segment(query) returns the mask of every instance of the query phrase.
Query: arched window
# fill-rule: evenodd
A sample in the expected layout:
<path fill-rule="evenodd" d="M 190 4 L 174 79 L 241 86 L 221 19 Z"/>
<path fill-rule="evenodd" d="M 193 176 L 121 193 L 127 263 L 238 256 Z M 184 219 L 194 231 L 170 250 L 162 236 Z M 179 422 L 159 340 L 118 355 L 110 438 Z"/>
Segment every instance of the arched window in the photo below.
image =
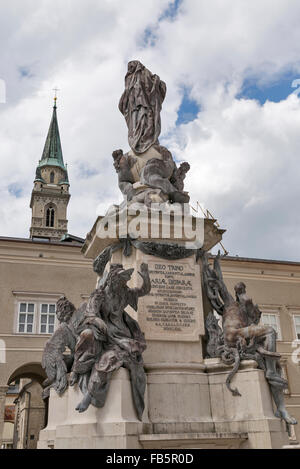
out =
<path fill-rule="evenodd" d="M 46 226 L 49 227 L 54 227 L 55 209 L 52 207 L 48 207 L 46 213 Z"/>
<path fill-rule="evenodd" d="M 50 174 L 50 183 L 54 183 L 54 175 L 55 177 L 53 170 Z"/>

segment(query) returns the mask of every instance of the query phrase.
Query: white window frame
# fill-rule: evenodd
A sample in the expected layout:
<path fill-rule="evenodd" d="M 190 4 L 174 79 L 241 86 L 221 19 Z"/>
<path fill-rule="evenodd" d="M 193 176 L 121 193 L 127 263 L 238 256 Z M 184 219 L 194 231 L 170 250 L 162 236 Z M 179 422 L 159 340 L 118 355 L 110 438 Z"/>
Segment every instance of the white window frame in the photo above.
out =
<path fill-rule="evenodd" d="M 294 329 L 293 327 L 295 339 L 296 340 L 299 342 L 300 342 L 300 338 L 297 337 L 297 333 L 296 324 L 295 318 L 298 317 L 300 318 L 300 314 L 298 313 L 294 313 L 292 314 L 293 316 L 293 323 Z M 300 325 L 299 326 L 300 328 Z"/>
<path fill-rule="evenodd" d="M 276 323 L 278 331 L 276 331 L 277 333 L 277 341 L 282 341 L 282 336 L 280 320 L 280 316 L 279 312 L 272 310 L 262 310 L 261 323 L 264 324 L 263 320 L 263 316 L 270 315 L 274 316 L 276 319 Z"/>
<path fill-rule="evenodd" d="M 56 308 L 56 302 L 43 301 L 39 301 L 39 312 L 40 310 L 39 317 L 39 321 L 38 334 L 43 335 L 43 334 L 50 335 L 55 331 L 57 325 Z M 53 332 L 49 332 L 49 326 L 53 324 L 48 323 L 49 315 L 54 315 Z M 48 309 L 47 313 L 42 312 L 42 307 L 43 305 L 47 305 Z M 49 313 L 49 306 L 54 306 L 55 308 L 55 312 L 53 313 Z M 47 321 L 46 323 L 42 323 L 42 315 L 46 315 L 47 317 Z M 42 325 L 46 325 L 46 332 L 41 332 Z"/>
<path fill-rule="evenodd" d="M 12 293 L 15 297 L 14 306 L 14 320 L 13 333 L 17 335 L 30 336 L 49 337 L 53 333 L 40 333 L 41 317 L 40 313 L 42 304 L 56 304 L 59 298 L 65 294 L 63 292 L 51 293 L 47 293 L 30 291 L 14 291 L 13 289 Z M 28 332 L 19 332 L 19 318 L 20 304 L 22 303 L 30 303 L 34 304 L 34 318 L 33 329 L 32 333 Z M 55 331 L 59 323 L 55 312 L 55 316 L 54 331 Z"/>
<path fill-rule="evenodd" d="M 36 302 L 29 300 L 26 300 L 22 301 L 18 301 L 17 321 L 17 333 L 19 334 L 30 335 L 35 334 L 36 326 Z M 24 331 L 26 330 L 22 331 L 19 330 L 20 322 L 20 316 L 21 314 L 25 314 L 27 318 L 28 313 L 33 315 L 32 331 L 30 332 Z M 28 307 L 28 304 L 33 304 L 34 308 L 32 313 L 27 311 Z M 26 312 L 22 312 L 20 311 L 21 307 L 21 304 L 26 304 Z M 27 326 L 27 320 L 24 325 Z"/>

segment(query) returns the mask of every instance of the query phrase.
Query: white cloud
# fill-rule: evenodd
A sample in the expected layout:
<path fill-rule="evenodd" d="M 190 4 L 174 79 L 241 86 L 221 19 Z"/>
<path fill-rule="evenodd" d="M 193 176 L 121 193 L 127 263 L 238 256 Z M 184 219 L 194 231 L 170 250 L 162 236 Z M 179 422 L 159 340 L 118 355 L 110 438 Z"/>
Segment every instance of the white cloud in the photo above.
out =
<path fill-rule="evenodd" d="M 271 81 L 287 69 L 300 70 L 300 5 L 296 0 L 258 1 L 215 0 L 211 2 L 184 0 L 175 19 L 157 20 L 170 2 L 159 0 L 150 2 L 111 0 L 104 1 L 12 0 L 9 4 L 0 6 L 0 41 L 4 45 L 0 74 L 7 84 L 7 105 L 0 104 L 1 182 L 0 235 L 28 236 L 30 218 L 29 201 L 36 164 L 41 155 L 50 119 L 50 101 L 55 84 L 60 88 L 58 112 L 64 156 L 68 163 L 72 194 L 68 215 L 70 232 L 82 236 L 92 227 L 97 211 L 120 199 L 111 159 L 111 152 L 117 148 L 128 149 L 126 124 L 117 107 L 123 88 L 127 60 L 137 58 L 166 81 L 168 89 L 162 113 L 162 141 L 168 144 L 178 159 L 188 160 L 192 167 L 186 183 L 193 199 L 203 201 L 228 231 L 223 240 L 232 254 L 300 260 L 299 218 L 297 211 L 299 196 L 298 186 L 300 129 L 300 103 L 295 95 L 279 103 L 266 103 L 262 106 L 252 100 L 239 100 L 235 98 L 245 78 L 253 76 L 259 81 Z M 202 106 L 197 120 L 176 128 L 177 113 L 182 96 L 182 84 L 190 87 L 192 98 Z M 142 47 L 145 28 L 151 28 L 155 42 L 154 46 Z M 14 183 L 23 186 L 22 196 L 18 198 L 9 193 L 8 186 Z M 93 176 L 88 177 L 82 171 L 83 164 Z M 22 77 L 20 67 L 29 74 Z"/>
<path fill-rule="evenodd" d="M 193 169 L 187 179 L 187 186 L 194 199 L 203 200 L 206 207 L 210 209 L 228 231 L 224 238 L 225 244 L 232 254 L 248 256 L 299 259 L 298 249 L 294 242 L 292 246 L 286 233 L 293 227 L 295 233 L 299 233 L 300 223 L 297 208 L 300 192 L 298 171 L 299 165 L 298 150 L 299 146 L 300 100 L 294 95 L 279 103 L 266 102 L 264 106 L 249 100 L 236 100 L 224 108 L 221 103 L 218 112 L 213 111 L 213 117 L 209 111 L 201 113 L 199 119 L 185 126 L 184 133 L 187 144 L 181 155 L 190 162 Z M 206 139 L 202 135 L 201 128 L 208 129 Z"/>

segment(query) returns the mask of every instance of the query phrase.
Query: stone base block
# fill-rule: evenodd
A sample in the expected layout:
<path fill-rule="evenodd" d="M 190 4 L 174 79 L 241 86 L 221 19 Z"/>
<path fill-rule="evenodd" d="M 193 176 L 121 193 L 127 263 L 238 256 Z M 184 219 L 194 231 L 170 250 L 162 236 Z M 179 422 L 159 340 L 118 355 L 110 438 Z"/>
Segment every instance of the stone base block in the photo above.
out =
<path fill-rule="evenodd" d="M 288 444 L 289 441 L 285 423 L 274 416 L 274 407 L 270 391 L 262 370 L 257 369 L 257 362 L 249 361 L 242 362 L 240 371 L 235 376 L 232 381 L 231 386 L 233 388 L 237 387 L 242 396 L 233 396 L 226 386 L 226 379 L 232 367 L 227 366 L 222 364 L 220 359 L 206 359 L 205 362 L 208 378 L 210 393 L 212 417 L 216 433 L 247 433 L 248 437 L 247 441 L 243 446 L 244 448 L 259 449 L 278 449 Z"/>
<path fill-rule="evenodd" d="M 61 398 L 52 389 L 49 401 L 49 417 L 47 427 L 40 432 L 38 448 L 42 449 L 49 448 L 62 449 L 66 448 L 95 449 L 117 449 L 130 448 L 135 449 L 142 448 L 137 435 L 147 432 L 149 424 L 147 424 L 147 408 L 144 413 L 145 418 L 143 423 L 137 419 L 136 412 L 133 404 L 129 374 L 127 370 L 121 368 L 113 376 L 104 408 L 98 409 L 91 405 L 86 411 L 80 414 L 74 409 L 83 397 L 77 386 L 68 389 Z"/>
<path fill-rule="evenodd" d="M 222 364 L 219 359 L 206 359 L 202 365 L 194 364 L 159 363 L 146 365 L 148 385 L 145 398 L 146 406 L 142 422 L 138 421 L 133 404 L 128 371 L 122 368 L 114 374 L 105 406 L 102 410 L 92 406 L 85 412 L 80 414 L 74 409 L 82 397 L 80 389 L 70 388 L 62 398 L 51 392 L 49 411 L 49 422 L 47 428 L 41 431 L 37 448 L 79 448 L 134 449 L 149 448 L 154 449 L 211 448 L 270 449 L 289 448 L 289 441 L 284 422 L 275 417 L 271 395 L 263 372 L 256 368 L 256 363 L 251 361 L 243 362 L 240 370 L 233 379 L 232 386 L 239 389 L 241 396 L 233 396 L 226 386 L 226 379 L 231 367 Z"/>
<path fill-rule="evenodd" d="M 144 449 L 224 449 L 239 449 L 247 442 L 248 434 L 233 434 L 207 433 L 170 433 L 166 434 L 157 434 L 141 435 L 139 439 Z"/>

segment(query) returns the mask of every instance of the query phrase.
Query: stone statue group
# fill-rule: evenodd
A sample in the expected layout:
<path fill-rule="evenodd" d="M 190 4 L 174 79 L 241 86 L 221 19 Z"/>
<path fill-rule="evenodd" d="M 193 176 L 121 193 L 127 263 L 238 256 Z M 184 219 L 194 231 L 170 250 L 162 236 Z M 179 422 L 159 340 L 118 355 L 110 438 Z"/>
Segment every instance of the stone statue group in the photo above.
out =
<path fill-rule="evenodd" d="M 132 393 L 138 417 L 142 418 L 146 380 L 143 364 L 142 353 L 146 347 L 145 338 L 138 324 L 124 309 L 129 305 L 137 311 L 138 298 L 149 293 L 151 288 L 147 264 L 141 264 L 139 273 L 143 281 L 141 288 L 129 288 L 127 284 L 134 269 L 125 269 L 120 264 L 111 264 L 109 270 L 104 270 L 114 247 L 105 249 L 95 260 L 96 270 L 102 277 L 97 288 L 90 296 L 88 302 L 77 309 L 64 297 L 57 302 L 57 315 L 60 325 L 46 345 L 43 358 L 43 364 L 48 377 L 45 383 L 44 397 L 48 397 L 51 386 L 60 394 L 66 390 L 70 371 L 70 385 L 78 384 L 84 396 L 76 408 L 80 412 L 85 411 L 91 403 L 98 408 L 104 405 L 113 372 L 122 366 L 128 369 L 131 377 Z M 124 196 L 124 205 L 139 202 L 151 209 L 151 203 L 168 204 L 189 202 L 189 195 L 184 190 L 184 179 L 190 167 L 186 161 L 177 166 L 169 150 L 159 144 L 161 106 L 166 94 L 166 84 L 137 60 L 128 63 L 128 71 L 125 78 L 125 89 L 120 100 L 119 109 L 124 116 L 128 127 L 128 139 L 131 150 L 124 155 L 122 150 L 113 151 L 114 166 L 118 176 L 119 187 Z M 289 424 L 298 423 L 288 413 L 285 407 L 283 391 L 288 384 L 282 376 L 279 360 L 280 356 L 276 351 L 276 333 L 273 328 L 260 323 L 260 310 L 247 296 L 244 283 L 235 286 L 235 299 L 229 292 L 224 282 L 218 256 L 214 260 L 214 267 L 210 266 L 207 254 L 202 252 L 203 285 L 212 310 L 206 320 L 208 337 L 207 352 L 210 357 L 220 357 L 223 362 L 234 366 L 227 379 L 227 386 L 234 396 L 240 395 L 238 389 L 232 388 L 230 383 L 242 359 L 253 359 L 264 372 L 277 408 L 276 415 Z M 184 247 L 180 246 L 180 257 L 187 257 L 194 254 L 187 251 L 183 254 Z M 221 329 L 213 311 L 223 317 Z M 152 242 L 150 254 L 156 252 Z M 167 249 L 168 245 L 158 245 Z M 139 248 L 146 249 L 143 243 Z"/>

